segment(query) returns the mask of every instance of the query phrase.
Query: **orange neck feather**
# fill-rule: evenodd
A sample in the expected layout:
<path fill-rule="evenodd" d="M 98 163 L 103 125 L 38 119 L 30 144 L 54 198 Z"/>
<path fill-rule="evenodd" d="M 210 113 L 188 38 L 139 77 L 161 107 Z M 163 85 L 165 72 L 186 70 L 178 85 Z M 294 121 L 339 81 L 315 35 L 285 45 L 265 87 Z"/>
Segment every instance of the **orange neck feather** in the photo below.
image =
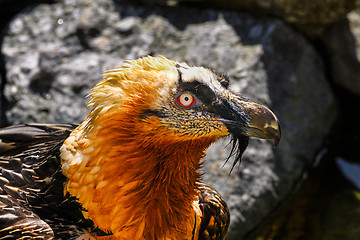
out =
<path fill-rule="evenodd" d="M 164 127 L 156 117 L 149 117 L 145 122 L 126 111 L 121 112 L 109 110 L 109 113 L 104 116 L 96 118 L 94 126 L 99 126 L 90 130 L 81 125 L 64 144 L 64 152 L 73 152 L 69 155 L 63 154 L 63 173 L 69 180 L 66 186 L 66 190 L 78 198 L 88 212 L 84 214 L 103 230 L 110 231 L 121 239 L 187 239 L 194 226 L 195 214 L 192 203 L 196 200 L 197 190 L 197 182 L 201 176 L 199 172 L 201 161 L 206 149 L 214 140 L 204 139 L 195 140 L 184 137 L 180 142 L 179 137 Z M 76 156 L 77 151 L 82 152 Z"/>

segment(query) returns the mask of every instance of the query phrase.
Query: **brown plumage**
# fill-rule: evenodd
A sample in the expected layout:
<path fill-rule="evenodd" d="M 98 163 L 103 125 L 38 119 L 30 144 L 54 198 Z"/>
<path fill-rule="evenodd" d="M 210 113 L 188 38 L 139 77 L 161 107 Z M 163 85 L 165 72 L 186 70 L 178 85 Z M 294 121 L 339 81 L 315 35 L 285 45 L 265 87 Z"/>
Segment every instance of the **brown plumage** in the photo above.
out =
<path fill-rule="evenodd" d="M 106 72 L 102 81 L 93 88 L 88 106 L 92 110 L 80 126 L 28 124 L 6 128 L 0 131 L 0 169 L 0 203 L 4 207 L 0 211 L 0 238 L 7 235 L 12 237 L 39 236 L 49 240 L 53 237 L 67 239 L 80 239 L 87 235 L 99 239 L 224 239 L 229 223 L 229 211 L 222 197 L 212 188 L 201 180 L 202 159 L 208 146 L 218 139 L 232 134 L 234 150 L 237 162 L 246 148 L 249 136 L 279 141 L 280 133 L 278 122 L 274 114 L 264 106 L 248 101 L 226 89 L 228 84 L 228 79 L 207 69 L 174 62 L 162 57 L 145 57 L 125 64 L 113 70 Z M 25 225 L 27 231 L 20 231 Z"/>

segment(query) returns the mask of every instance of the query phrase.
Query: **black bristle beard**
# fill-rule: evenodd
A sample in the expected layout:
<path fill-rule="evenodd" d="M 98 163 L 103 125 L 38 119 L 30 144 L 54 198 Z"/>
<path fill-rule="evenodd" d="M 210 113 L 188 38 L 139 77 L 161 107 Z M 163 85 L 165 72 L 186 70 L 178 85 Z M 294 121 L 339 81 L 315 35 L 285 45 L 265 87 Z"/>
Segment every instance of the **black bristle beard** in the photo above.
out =
<path fill-rule="evenodd" d="M 248 145 L 249 141 L 249 137 L 244 135 L 238 134 L 232 134 L 231 137 L 230 143 L 228 144 L 231 144 L 231 149 L 229 155 L 226 160 L 225 163 L 227 163 L 230 159 L 230 158 L 234 157 L 234 160 L 232 164 L 231 169 L 229 175 L 232 172 L 237 163 L 241 163 L 242 156 L 246 149 Z"/>

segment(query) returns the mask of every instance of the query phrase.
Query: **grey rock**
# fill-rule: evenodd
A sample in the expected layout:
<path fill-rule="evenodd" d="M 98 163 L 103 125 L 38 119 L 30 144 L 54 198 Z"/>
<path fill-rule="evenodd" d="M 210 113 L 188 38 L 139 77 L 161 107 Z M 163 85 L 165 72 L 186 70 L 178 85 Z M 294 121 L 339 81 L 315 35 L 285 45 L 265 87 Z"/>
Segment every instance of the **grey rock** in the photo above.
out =
<path fill-rule="evenodd" d="M 240 167 L 235 167 L 230 175 L 232 159 L 228 165 L 224 161 L 229 153 L 226 139 L 215 143 L 208 151 L 204 168 L 207 173 L 204 178 L 214 186 L 225 198 L 231 210 L 232 220 L 229 239 L 238 239 L 250 231 L 265 217 L 292 191 L 306 169 L 312 162 L 332 124 L 336 115 L 336 105 L 331 91 L 325 79 L 323 65 L 320 58 L 305 39 L 280 21 L 268 18 L 256 18 L 248 14 L 240 13 L 174 8 L 142 8 L 116 4 L 109 0 L 93 1 L 64 0 L 56 4 L 40 6 L 18 15 L 11 23 L 4 39 L 2 49 L 6 64 L 7 82 L 4 93 L 9 103 L 6 114 L 9 122 L 13 124 L 23 122 L 80 122 L 87 112 L 83 109 L 87 102 L 84 98 L 95 83 L 100 80 L 103 71 L 123 63 L 124 59 L 133 59 L 146 55 L 163 55 L 172 59 L 186 62 L 191 65 L 200 65 L 229 73 L 232 80 L 230 88 L 270 107 L 280 119 L 283 136 L 278 148 L 274 149 L 271 142 L 259 140 L 252 140 Z"/>

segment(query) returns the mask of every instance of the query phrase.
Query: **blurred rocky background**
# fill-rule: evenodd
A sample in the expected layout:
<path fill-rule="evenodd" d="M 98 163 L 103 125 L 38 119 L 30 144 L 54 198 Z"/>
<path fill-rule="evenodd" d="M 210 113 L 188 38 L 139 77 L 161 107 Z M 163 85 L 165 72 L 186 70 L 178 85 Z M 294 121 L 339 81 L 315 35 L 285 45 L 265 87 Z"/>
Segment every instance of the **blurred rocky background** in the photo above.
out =
<path fill-rule="evenodd" d="M 283 240 L 302 239 L 351 240 L 360 239 L 360 128 L 357 114 L 360 108 L 360 13 L 358 0 L 315 0 L 309 1 L 267 0 L 177 0 L 101 0 L 97 1 L 85 0 L 0 0 L 1 53 L 0 64 L 1 94 L 0 111 L 1 126 L 30 122 L 55 123 L 80 123 L 86 114 L 86 96 L 93 85 L 100 80 L 103 71 L 121 64 L 126 60 L 148 55 L 162 55 L 178 61 L 184 61 L 191 65 L 200 65 L 228 73 L 232 80 L 230 88 L 270 107 L 281 121 L 282 139 L 276 150 L 269 141 L 252 140 L 241 164 L 230 173 L 231 165 L 224 162 L 229 152 L 226 139 L 215 144 L 207 152 L 204 178 L 214 186 L 226 199 L 232 215 L 228 239 L 279 239 Z"/>

